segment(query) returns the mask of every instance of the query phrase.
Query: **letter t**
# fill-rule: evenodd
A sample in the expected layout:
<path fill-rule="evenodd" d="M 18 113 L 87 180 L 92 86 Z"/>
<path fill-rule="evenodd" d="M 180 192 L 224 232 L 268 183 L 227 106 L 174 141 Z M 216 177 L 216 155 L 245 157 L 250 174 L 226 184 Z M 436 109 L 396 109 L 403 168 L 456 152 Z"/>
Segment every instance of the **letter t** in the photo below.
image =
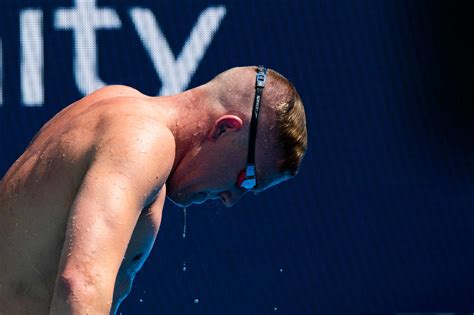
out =
<path fill-rule="evenodd" d="M 75 9 L 60 8 L 55 12 L 55 27 L 58 29 L 67 30 L 72 29 L 75 43 L 74 72 L 76 83 L 81 93 L 85 95 L 90 93 L 106 85 L 99 77 L 97 63 L 97 50 L 95 29 L 116 29 L 121 27 L 121 22 L 115 10 L 108 8 L 97 9 L 95 0 L 75 0 Z"/>

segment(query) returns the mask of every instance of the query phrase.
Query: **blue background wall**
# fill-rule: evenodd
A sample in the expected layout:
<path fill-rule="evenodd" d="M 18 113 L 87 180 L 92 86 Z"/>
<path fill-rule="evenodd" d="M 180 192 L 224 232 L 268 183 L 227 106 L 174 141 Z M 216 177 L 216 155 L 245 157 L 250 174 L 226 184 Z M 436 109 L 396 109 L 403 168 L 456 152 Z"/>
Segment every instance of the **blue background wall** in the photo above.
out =
<path fill-rule="evenodd" d="M 182 239 L 183 213 L 167 201 L 160 231 L 152 253 L 135 281 L 133 290 L 118 313 L 129 314 L 386 314 L 414 311 L 474 311 L 474 211 L 474 139 L 472 100 L 472 49 L 467 48 L 473 34 L 468 31 L 470 15 L 467 8 L 434 1 L 288 1 L 223 1 L 210 3 L 203 1 L 97 1 L 96 6 L 115 10 L 121 22 L 119 29 L 97 31 L 97 72 L 106 84 L 128 84 L 152 96 L 159 93 L 162 83 L 130 17 L 130 10 L 139 6 L 152 12 L 174 55 L 178 55 L 201 13 L 211 7 L 225 9 L 225 14 L 186 88 L 202 84 L 221 71 L 233 66 L 263 64 L 275 69 L 295 83 L 305 103 L 309 134 L 309 148 L 299 176 L 258 196 L 248 196 L 230 210 L 213 201 L 188 209 L 187 239 Z M 4 174 L 39 128 L 59 110 L 82 96 L 74 75 L 73 59 L 76 53 L 72 31 L 57 29 L 54 22 L 57 9 L 74 7 L 73 1 L 25 1 L 4 1 L 0 4 L 1 78 L 2 103 L 0 107 L 0 174 Z M 19 14 L 28 9 L 40 11 L 44 55 L 41 73 L 44 95 L 42 103 L 26 104 L 21 85 L 22 48 Z M 185 260 L 187 271 L 181 270 Z"/>

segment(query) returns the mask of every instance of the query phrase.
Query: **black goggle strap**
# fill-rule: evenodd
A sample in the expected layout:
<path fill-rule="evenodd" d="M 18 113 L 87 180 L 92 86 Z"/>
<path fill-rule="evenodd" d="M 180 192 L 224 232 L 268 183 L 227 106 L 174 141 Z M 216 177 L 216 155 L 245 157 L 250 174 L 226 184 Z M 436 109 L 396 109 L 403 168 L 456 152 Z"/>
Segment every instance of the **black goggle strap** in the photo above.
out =
<path fill-rule="evenodd" d="M 262 94 L 265 85 L 267 73 L 267 69 L 263 66 L 259 65 L 258 68 L 258 72 L 256 76 L 256 90 L 254 102 L 252 112 L 252 116 L 250 124 L 250 133 L 248 151 L 248 159 L 246 171 L 246 178 L 252 178 L 255 183 L 255 147 L 258 117 L 259 113 Z"/>

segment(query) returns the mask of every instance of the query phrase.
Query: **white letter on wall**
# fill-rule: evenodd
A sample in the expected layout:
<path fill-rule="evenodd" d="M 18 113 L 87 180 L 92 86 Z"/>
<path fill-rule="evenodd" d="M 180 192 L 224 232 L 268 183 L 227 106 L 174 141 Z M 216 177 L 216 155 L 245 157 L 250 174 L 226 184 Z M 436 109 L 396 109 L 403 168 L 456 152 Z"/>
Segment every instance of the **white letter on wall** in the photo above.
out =
<path fill-rule="evenodd" d="M 204 55 L 226 12 L 225 6 L 218 6 L 208 8 L 202 12 L 185 43 L 179 56 L 175 59 L 166 39 L 155 19 L 153 14 L 149 9 L 135 8 L 130 10 L 131 17 L 137 31 L 152 61 L 156 71 L 162 82 L 162 87 L 159 95 L 168 95 L 178 93 L 182 91 L 186 88 Z"/>
<path fill-rule="evenodd" d="M 43 70 L 44 58 L 43 37 L 42 33 L 43 27 L 43 11 L 35 9 L 25 9 L 20 12 L 20 31 L 21 53 L 21 87 L 22 101 L 23 105 L 29 107 L 42 106 L 44 102 L 44 93 Z"/>
<path fill-rule="evenodd" d="M 58 29 L 72 29 L 75 43 L 75 48 L 74 71 L 76 83 L 81 93 L 85 95 L 90 93 L 106 85 L 99 77 L 97 63 L 97 47 L 95 29 L 117 29 L 121 27 L 121 22 L 115 10 L 111 9 L 98 9 L 94 0 L 75 0 L 76 9 L 58 9 L 55 15 L 55 27 Z"/>

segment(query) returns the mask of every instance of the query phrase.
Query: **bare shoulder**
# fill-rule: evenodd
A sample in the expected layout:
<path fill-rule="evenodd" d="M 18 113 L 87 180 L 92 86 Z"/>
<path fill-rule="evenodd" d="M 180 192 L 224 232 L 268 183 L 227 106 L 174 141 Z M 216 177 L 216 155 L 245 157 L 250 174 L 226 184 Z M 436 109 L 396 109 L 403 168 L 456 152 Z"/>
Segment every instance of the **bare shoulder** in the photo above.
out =
<path fill-rule="evenodd" d="M 125 96 L 130 96 L 141 97 L 145 96 L 145 95 L 136 89 L 132 87 L 124 85 L 110 85 L 99 89 L 88 95 L 88 97 L 97 98 L 101 99 L 104 98 L 116 97 Z"/>
<path fill-rule="evenodd" d="M 119 172 L 131 178 L 139 178 L 145 176 L 154 182 L 159 181 L 161 185 L 165 183 L 173 165 L 175 156 L 175 141 L 174 136 L 167 126 L 160 122 L 138 113 L 139 114 L 123 114 L 110 119 L 101 127 L 100 136 L 96 139 L 94 161 L 115 172 Z"/>
<path fill-rule="evenodd" d="M 139 91 L 131 87 L 123 85 L 111 85 L 98 89 L 64 108 L 71 112 L 71 108 L 81 107 L 83 109 L 88 107 L 92 105 L 95 107 L 97 103 L 105 101 L 122 97 L 132 97 L 140 99 L 149 97 L 145 95 Z M 78 111 L 78 109 L 75 110 Z"/>

